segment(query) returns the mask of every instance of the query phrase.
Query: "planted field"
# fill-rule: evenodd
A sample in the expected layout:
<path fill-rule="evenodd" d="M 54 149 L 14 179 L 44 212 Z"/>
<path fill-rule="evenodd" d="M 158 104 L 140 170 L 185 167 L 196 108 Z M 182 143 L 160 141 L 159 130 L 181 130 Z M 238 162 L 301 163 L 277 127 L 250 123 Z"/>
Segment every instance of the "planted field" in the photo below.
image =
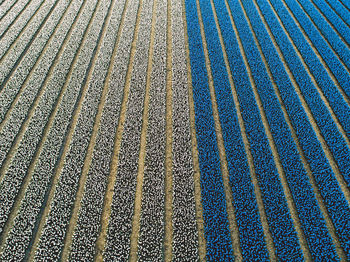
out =
<path fill-rule="evenodd" d="M 350 3 L 344 0 L 83 0 L 0 0 L 0 261 L 305 261 L 350 261 Z"/>

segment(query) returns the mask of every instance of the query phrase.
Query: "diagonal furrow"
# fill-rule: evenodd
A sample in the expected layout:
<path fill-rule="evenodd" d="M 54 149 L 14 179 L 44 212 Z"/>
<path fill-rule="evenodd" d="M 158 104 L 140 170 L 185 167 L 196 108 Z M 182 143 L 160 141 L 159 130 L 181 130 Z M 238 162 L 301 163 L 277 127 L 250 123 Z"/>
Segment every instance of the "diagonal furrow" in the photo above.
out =
<path fill-rule="evenodd" d="M 109 178 L 112 159 L 113 147 L 118 126 L 119 118 L 123 108 L 123 102 L 127 97 L 124 90 L 125 81 L 129 78 L 128 74 L 133 63 L 132 61 L 135 44 L 132 39 L 137 37 L 139 20 L 137 18 L 140 14 L 142 2 L 134 1 L 130 1 L 126 7 L 125 21 L 121 33 L 120 40 L 113 65 L 108 72 L 106 81 L 109 86 L 108 92 L 102 113 L 99 117 L 98 121 L 99 125 L 94 148 L 88 153 L 89 160 L 86 172 L 87 172 L 86 182 L 84 181 L 80 190 L 80 200 L 76 210 L 78 216 L 75 223 L 69 260 L 78 260 L 82 259 L 91 260 L 95 257 L 97 250 L 96 242 L 101 228 L 101 218 L 104 207 L 104 199 Z"/>
<path fill-rule="evenodd" d="M 1 220 L 0 227 L 2 232 L 7 221 L 9 214 L 28 171 L 31 169 L 32 159 L 38 148 L 42 137 L 48 131 L 47 128 L 53 120 L 53 111 L 57 110 L 57 101 L 62 99 L 62 95 L 65 90 L 56 87 L 59 86 L 63 87 L 67 76 L 71 75 L 73 68 L 71 64 L 76 56 L 78 58 L 79 51 L 72 56 L 72 52 L 77 51 L 83 38 L 86 38 L 86 32 L 93 18 L 92 13 L 97 10 L 93 8 L 93 2 L 89 9 L 85 9 L 84 14 L 78 22 L 76 27 L 74 28 L 68 44 L 61 56 L 47 84 L 44 92 L 38 103 L 37 107 L 34 108 L 30 118 L 28 120 L 28 124 L 21 127 L 24 129 L 21 138 L 14 147 L 14 152 L 13 156 L 10 160 L 9 164 L 4 170 L 4 176 L 0 184 L 1 200 L 0 213 L 1 211 Z M 3 248 L 5 237 L 3 237 L 1 245 Z M 19 250 L 19 252 L 24 252 L 24 250 Z M 6 257 L 6 252 L 2 254 Z M 35 132 L 35 136 L 31 135 Z"/>
<path fill-rule="evenodd" d="M 61 1 L 57 6 L 57 10 L 48 18 L 47 22 L 48 26 L 46 26 L 38 33 L 37 38 L 33 40 L 32 44 L 27 50 L 23 51 L 21 61 L 18 60 L 18 67 L 12 69 L 7 78 L 8 81 L 3 82 L 3 87 L 0 93 L 0 102 L 2 106 L 0 109 L 0 130 L 2 130 L 14 107 L 19 100 L 21 94 L 27 86 L 29 80 L 35 69 L 39 64 L 44 56 L 48 48 L 50 48 L 50 42 L 54 39 L 59 28 L 62 27 L 61 23 L 65 18 L 69 10 L 69 4 L 65 1 Z M 70 5 L 73 5 L 73 0 Z M 69 14 L 73 12 L 70 10 Z"/>

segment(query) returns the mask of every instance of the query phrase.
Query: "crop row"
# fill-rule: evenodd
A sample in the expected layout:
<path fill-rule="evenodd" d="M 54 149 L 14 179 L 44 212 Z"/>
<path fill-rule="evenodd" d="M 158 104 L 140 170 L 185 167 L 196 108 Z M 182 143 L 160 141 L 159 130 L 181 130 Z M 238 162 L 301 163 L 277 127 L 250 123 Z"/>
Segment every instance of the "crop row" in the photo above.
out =
<path fill-rule="evenodd" d="M 295 1 L 286 1 L 286 3 L 290 8 L 299 21 L 304 30 L 332 72 L 342 88 L 347 95 L 350 95 L 350 89 L 348 85 L 350 78 L 349 71 L 342 64 L 331 48 L 323 38 L 311 21 Z M 338 101 L 337 103 L 345 103 L 344 99 L 341 96 L 336 90 L 336 86 L 331 79 L 317 58 L 315 53 L 313 57 L 309 55 L 311 60 L 305 59 L 306 63 L 313 66 L 311 70 L 320 86 L 330 86 L 327 89 L 333 90 L 333 97 L 328 92 L 326 87 L 323 89 L 325 94 L 331 100 Z M 341 53 L 344 58 L 349 56 L 345 54 L 350 54 L 350 50 L 345 47 L 345 52 Z M 299 39 L 304 39 L 299 32 L 295 32 Z M 312 9 L 312 4 L 306 1 L 304 2 L 305 7 L 309 4 Z M 301 44 L 306 44 L 305 40 L 299 40 Z M 347 124 L 344 128 L 348 131 Z M 302 55 L 305 57 L 303 51 L 301 51 Z M 336 35 L 332 36 L 339 39 Z M 302 50 L 307 48 L 305 46 Z M 332 29 L 331 32 L 335 32 Z M 318 71 L 318 74 L 314 73 Z M 344 109 L 346 113 L 347 109 Z M 348 120 L 345 120 L 346 123 Z"/>
<path fill-rule="evenodd" d="M 346 9 L 341 3 L 342 2 L 334 1 L 325 0 L 325 1 L 337 14 L 340 18 L 344 20 L 347 25 L 350 26 L 350 15 L 349 10 Z"/>
<path fill-rule="evenodd" d="M 313 259 L 335 259 L 336 256 L 334 247 L 323 218 L 307 175 L 300 158 L 294 141 L 284 119 L 282 111 L 275 95 L 270 81 L 265 68 L 258 68 L 264 63 L 259 57 L 258 48 L 247 44 L 246 50 L 255 50 L 257 51 L 247 56 L 261 61 L 256 62 L 252 61 L 252 69 L 254 75 L 254 67 L 256 67 L 255 72 L 257 87 L 271 128 L 272 133 L 285 173 L 296 207 L 301 224 Z M 260 19 L 252 2 L 246 0 L 243 4 L 250 18 L 250 20 L 256 32 L 262 33 L 264 29 Z M 264 42 L 268 36 L 265 33 L 264 40 L 260 42 L 264 47 L 267 51 L 274 45 L 267 46 Z M 238 7 L 234 9 L 238 13 L 236 17 L 243 17 L 243 12 L 241 15 Z M 253 43 L 254 41 L 251 36 L 250 39 L 246 39 L 243 43 Z M 277 68 L 276 64 L 270 64 L 270 68 Z M 260 75 L 264 78 L 257 79 Z M 268 52 L 265 57 L 270 55 Z"/>
<path fill-rule="evenodd" d="M 307 17 L 303 11 L 295 1 L 286 1 L 295 16 L 296 16 L 304 30 L 322 57 L 326 64 L 327 64 L 342 88 L 347 95 L 350 95 L 350 87 L 346 84 L 350 82 L 350 76 L 347 70 L 335 54 L 331 48 L 327 43 L 308 17 Z M 348 52 L 350 55 L 350 50 L 346 48 L 346 52 L 342 53 L 345 57 Z M 320 71 L 320 74 L 326 74 L 326 70 L 324 68 L 323 71 Z M 332 89 L 335 88 L 334 83 Z M 331 81 L 329 78 L 327 81 Z"/>
<path fill-rule="evenodd" d="M 349 11 L 350 9 L 350 2 L 348 1 L 342 0 L 338 1 L 343 4 L 342 5 L 348 9 Z"/>
<path fill-rule="evenodd" d="M 308 15 L 313 23 L 322 34 L 336 52 L 337 54 L 349 69 L 350 65 L 350 51 L 346 45 L 338 36 L 331 26 L 320 14 L 312 4 L 308 1 L 300 1 L 293 4 L 299 3 L 300 7 L 304 10 L 304 13 Z M 302 12 L 298 11 L 295 15 L 300 14 L 297 16 L 303 16 Z M 305 21 L 302 24 L 308 19 L 302 18 L 304 19 L 299 21 Z"/>
<path fill-rule="evenodd" d="M 126 79 L 126 75 L 128 68 L 128 63 L 134 35 L 136 17 L 141 14 L 138 12 L 141 8 L 136 0 L 134 0 L 126 3 L 125 17 L 124 24 L 120 33 L 120 39 L 114 59 L 110 78 L 106 80 L 109 87 L 107 96 L 102 113 L 98 131 L 96 135 L 96 143 L 92 153 L 92 157 L 90 167 L 88 172 L 81 204 L 78 215 L 78 219 L 73 236 L 70 256 L 70 260 L 83 260 L 91 261 L 95 255 L 96 247 L 96 241 L 99 235 L 101 227 L 101 217 L 103 209 L 103 204 L 109 176 L 114 176 L 117 174 L 110 174 L 110 166 L 113 156 L 113 148 L 123 96 L 123 89 Z M 114 248 L 118 250 L 126 247 L 124 246 L 115 246 Z"/>
<path fill-rule="evenodd" d="M 51 180 L 55 172 L 56 163 L 59 157 L 61 147 L 64 141 L 65 134 L 70 123 L 77 101 L 81 99 L 81 95 L 86 79 L 86 73 L 90 66 L 89 61 L 91 61 L 99 36 L 99 32 L 107 12 L 108 7 L 108 3 L 103 3 L 102 7 L 98 9 L 92 21 L 91 27 L 85 32 L 83 41 L 81 44 L 81 50 L 77 51 L 74 65 L 71 65 L 73 70 L 69 79 L 66 78 L 67 88 L 64 92 L 62 102 L 58 105 L 58 109 L 50 129 L 46 137 L 42 138 L 43 146 L 41 151 L 35 164 L 35 168 L 28 186 L 18 214 L 15 219 L 15 223 L 7 239 L 7 246 L 14 246 L 19 242 L 23 245 L 28 245 L 35 227 L 33 220 L 39 222 L 40 220 L 41 209 L 44 207 L 47 200 L 47 196 L 52 184 Z M 52 241 L 50 244 L 49 257 L 42 256 L 39 260 L 56 260 L 58 252 L 54 248 Z M 56 239 L 61 238 L 60 234 L 56 234 Z"/>
<path fill-rule="evenodd" d="M 7 115 L 9 115 L 11 110 L 11 105 L 14 105 L 17 97 L 19 97 L 19 92 L 23 91 L 22 87 L 27 86 L 26 81 L 30 77 L 30 73 L 34 71 L 35 66 L 41 61 L 41 56 L 45 53 L 44 49 L 48 47 L 54 35 L 53 35 L 68 10 L 68 2 L 62 1 L 57 6 L 57 10 L 51 16 L 47 17 L 46 26 L 43 27 L 30 45 L 30 48 L 27 44 L 28 49 L 22 52 L 22 58 L 19 58 L 16 63 L 6 77 L 7 81 L 5 80 L 2 84 L 3 87 L 0 93 L 1 108 L 0 109 L 0 121 L 4 121 Z"/>
<path fill-rule="evenodd" d="M 114 5 L 106 32 L 102 39 L 101 48 L 98 52 L 97 59 L 93 66 L 93 70 L 81 108 L 67 154 L 64 160 L 64 165 L 50 206 L 50 210 L 43 229 L 36 255 L 37 258 L 45 257 L 49 257 L 53 249 L 59 254 L 63 246 L 67 226 L 71 216 L 78 187 L 81 177 L 75 174 L 81 174 L 95 119 L 98 110 L 98 106 L 104 87 L 104 83 L 108 68 L 111 62 L 113 50 L 116 40 L 115 30 L 119 27 L 123 5 Z M 52 224 L 61 226 L 52 228 Z M 57 235 L 62 232 L 60 237 Z"/>
<path fill-rule="evenodd" d="M 66 81 L 66 79 L 71 63 L 76 55 L 76 52 L 87 29 L 87 26 L 92 10 L 85 10 L 84 15 L 81 20 L 77 22 L 77 27 L 73 29 L 73 33 L 69 41 L 68 46 L 61 55 L 58 63 L 54 70 L 42 96 L 31 118 L 27 128 L 6 172 L 4 177 L 0 184 L 1 200 L 1 205 L 0 207 L 2 220 L 1 227 L 2 229 L 14 204 L 17 195 L 22 186 L 23 181 L 27 176 L 28 168 L 32 163 L 33 156 L 39 153 L 44 154 L 41 152 L 36 152 L 43 135 L 44 129 L 46 129 L 48 124 L 48 120 L 56 105 L 58 97 L 62 87 Z M 20 243 L 12 242 L 11 239 L 15 240 L 16 234 L 9 234 L 7 248 L 3 254 L 4 258 L 9 255 L 11 245 L 17 244 L 20 245 Z M 21 227 L 27 224 L 33 226 L 33 221 L 29 221 L 25 220 L 28 223 L 23 223 L 20 219 L 10 231 L 15 233 Z M 23 204 L 21 208 L 19 215 L 27 209 L 27 205 Z M 33 196 L 27 193 L 23 201 L 28 201 Z M 45 185 L 45 180 L 39 182 L 34 187 L 40 188 L 40 185 Z M 44 163 L 42 164 L 51 167 L 51 163 Z M 40 207 L 34 207 L 28 206 L 35 209 L 40 209 Z M 35 201 L 31 204 L 38 204 Z M 23 250 L 18 250 L 18 252 L 23 252 Z M 31 216 L 26 217 L 30 220 Z"/>
<path fill-rule="evenodd" d="M 335 176 L 316 136 L 305 113 L 300 104 L 300 100 L 292 90 L 294 89 L 287 77 L 285 72 L 281 70 L 281 62 L 276 59 L 278 55 L 271 55 L 269 52 L 266 56 L 267 60 L 276 57 L 274 62 L 270 60 L 269 63 L 279 65 L 278 67 L 270 67 L 278 69 L 278 72 L 273 73 L 275 80 L 281 91 L 281 95 L 302 147 L 310 165 L 324 201 L 346 253 L 349 257 L 349 248 L 347 242 L 349 232 L 349 221 L 345 218 L 350 216 L 349 208 Z M 314 117 L 326 141 L 332 138 L 333 134 L 337 132 L 336 126 L 330 120 L 330 116 L 318 95 L 310 79 L 297 56 L 296 52 L 273 12 L 270 5 L 265 0 L 257 0 L 259 8 L 264 15 L 266 21 L 276 42 L 279 46 L 285 60 L 294 77 L 296 82 Z M 262 47 L 266 46 L 260 40 Z M 264 33 L 263 29 L 258 32 Z M 264 41 L 269 38 L 265 37 Z"/>
<path fill-rule="evenodd" d="M 221 173 L 220 161 L 217 143 L 209 85 L 201 34 L 196 5 L 196 1 L 190 0 L 185 0 L 186 9 L 187 31 L 189 42 L 190 59 L 192 79 L 195 119 L 196 133 L 198 146 L 199 160 L 199 164 L 201 175 L 200 179 L 201 187 L 204 224 L 204 231 L 206 239 L 207 253 L 207 260 L 214 261 L 220 258 L 228 261 L 233 259 L 233 252 L 227 213 L 223 180 Z"/>
<path fill-rule="evenodd" d="M 244 259 L 251 260 L 257 259 L 264 260 L 268 258 L 268 253 L 264 241 L 264 236 L 252 183 L 240 128 L 227 72 L 216 26 L 211 5 L 209 1 L 200 1 L 201 12 L 203 17 L 203 23 L 207 41 L 209 57 L 213 74 L 213 78 L 218 110 L 223 136 L 226 155 L 228 166 L 230 183 L 232 190 L 233 204 L 235 208 L 237 223 L 239 226 L 240 242 Z M 218 7 L 218 15 L 220 23 L 223 16 L 222 11 L 225 6 L 219 6 L 223 3 L 215 3 Z"/>
<path fill-rule="evenodd" d="M 334 28 L 337 32 L 346 42 L 349 48 L 350 42 L 350 29 L 334 11 L 330 7 L 324 0 L 311 0 L 315 6 L 319 9 L 320 13 L 332 24 Z"/>
<path fill-rule="evenodd" d="M 26 82 L 25 88 L 21 89 L 22 84 L 20 81 L 18 84 L 16 76 L 8 82 L 8 84 L 0 95 L 0 100 L 1 102 L 5 101 L 12 104 L 9 112 L 1 111 L 2 120 L 7 113 L 7 116 L 2 124 L 2 128 L 0 131 L 0 136 L 3 142 L 1 145 L 0 156 L 0 166 L 3 165 L 9 152 L 14 145 L 24 123 L 28 122 L 28 116 L 33 109 L 34 104 L 40 99 L 41 95 L 45 90 L 46 83 L 50 80 L 49 75 L 55 68 L 55 63 L 64 49 L 62 45 L 72 30 L 71 25 L 76 16 L 77 9 L 79 9 L 78 5 L 73 7 L 73 11 L 68 14 L 73 16 L 63 22 L 48 44 L 48 46 L 46 50 L 38 61 L 37 65 L 33 68 Z"/>
<path fill-rule="evenodd" d="M 150 79 L 149 104 L 145 156 L 145 167 L 143 177 L 143 182 L 140 223 L 140 229 L 138 243 L 138 259 L 141 261 L 160 261 L 163 256 L 165 227 L 164 223 L 165 217 L 165 170 L 166 130 L 166 80 L 167 76 L 166 72 L 167 42 L 166 44 L 167 32 L 167 0 L 156 0 L 156 8 L 153 12 L 155 20 L 154 31 L 154 36 L 152 64 L 153 64 Z"/>
<path fill-rule="evenodd" d="M 27 26 L 25 25 L 30 24 L 30 21 L 36 17 L 36 15 L 44 4 L 45 2 L 46 1 L 37 0 L 35 1 L 31 1 L 31 2 L 24 11 L 14 22 L 14 23 L 8 26 L 1 35 L 1 40 L 2 38 L 1 44 L 0 57 L 2 61 L 5 55 L 8 51 L 12 51 L 9 48 L 11 45 Z M 4 24 L 0 24 L 0 28 Z M 33 31 L 33 29 L 29 32 Z"/>
<path fill-rule="evenodd" d="M 247 63 L 251 64 L 252 75 L 257 86 L 269 83 L 262 78 L 264 70 L 263 68 L 259 68 L 253 59 L 260 59 L 255 46 L 249 46 L 252 42 L 251 34 L 247 25 L 239 11 L 239 7 L 238 3 L 229 1 L 229 6 L 232 11 L 232 15 L 234 26 L 230 22 L 230 18 L 223 1 L 215 1 L 218 12 L 218 20 L 223 36 L 223 40 L 225 45 L 232 74 L 241 109 L 241 113 L 246 127 L 247 136 L 249 141 L 256 173 L 262 193 L 263 199 L 271 233 L 275 243 L 276 253 L 280 258 L 296 257 L 300 258 L 302 256 L 297 237 L 289 212 L 279 176 L 275 165 L 274 160 L 264 129 L 262 121 L 254 93 L 252 84 L 249 79 L 245 66 L 242 55 L 246 54 L 247 58 Z M 209 49 L 209 54 L 220 47 L 220 44 L 210 46 L 208 43 Z M 240 53 L 240 49 L 237 41 L 243 43 L 243 53 Z M 273 105 L 274 100 L 270 97 L 268 104 Z M 238 39 L 237 40 L 233 26 L 237 29 Z M 220 59 L 216 59 L 211 64 L 218 64 Z M 208 40 L 214 42 L 208 33 Z M 278 110 L 273 113 L 278 115 Z M 214 23 L 208 21 L 208 25 Z M 218 104 L 222 103 L 218 98 Z M 283 231 L 284 233 L 277 233 Z"/>
<path fill-rule="evenodd" d="M 10 29 L 15 22 L 27 8 L 31 1 L 27 0 L 18 0 L 12 9 L 4 16 L 0 26 L 0 37 L 2 38 L 5 33 Z M 34 6 L 37 2 L 34 1 Z"/>
<path fill-rule="evenodd" d="M 51 25 L 45 22 L 50 18 L 52 13 L 55 14 L 55 12 L 53 12 L 60 1 L 56 0 L 55 2 L 49 1 L 45 1 L 38 11 L 31 19 L 23 29 L 20 35 L 16 37 L 16 41 L 11 43 L 10 42 L 11 47 L 7 46 L 2 48 L 7 50 L 5 54 L 2 58 L 0 69 L 0 82 L 2 86 L 5 84 L 11 75 L 16 69 L 18 65 L 34 41 L 44 25 L 46 24 Z M 35 61 L 35 58 L 32 59 Z"/>
<path fill-rule="evenodd" d="M 6 14 L 10 11 L 17 1 L 15 0 L 11 0 L 9 1 L 5 1 L 7 2 L 1 1 L 0 2 L 1 2 L 0 11 L 0 22 L 5 15 L 6 17 Z"/>
<path fill-rule="evenodd" d="M 67 32 L 72 22 L 70 24 L 71 19 L 62 24 L 63 28 L 54 36 L 47 49 L 37 66 L 33 71 L 24 89 L 20 88 L 22 83 L 17 83 L 16 78 L 10 81 L 1 94 L 1 101 L 8 100 L 5 98 L 10 98 L 9 101 L 13 100 L 17 102 L 12 107 L 10 112 L 2 111 L 1 117 L 4 121 L 2 124 L 2 128 L 0 132 L 0 136 L 3 142 L 1 145 L 0 166 L 3 165 L 10 150 L 14 145 L 17 137 L 20 132 L 23 122 L 28 121 L 28 116 L 33 109 L 33 104 L 40 99 L 40 94 L 45 91 L 45 85 L 49 79 L 49 72 L 53 71 L 53 64 L 59 57 L 58 49 L 63 51 L 61 45 L 67 36 Z M 16 98 L 16 89 L 21 91 Z M 6 113 L 8 118 L 4 119 Z M 14 95 L 11 91 L 15 91 Z"/>
<path fill-rule="evenodd" d="M 52 260 L 60 259 L 68 224 L 70 220 L 79 183 L 81 176 L 82 170 L 94 122 L 98 107 L 99 100 L 103 89 L 103 85 L 110 59 L 116 36 L 111 34 L 115 28 L 118 28 L 122 6 L 117 6 L 116 10 L 110 6 L 111 2 L 106 0 L 103 4 L 101 13 L 97 13 L 96 20 L 89 34 L 90 38 L 86 43 L 85 49 L 94 44 L 97 40 L 99 44 L 95 46 L 90 63 L 87 67 L 89 71 L 81 85 L 84 89 L 84 96 L 75 107 L 74 116 L 78 118 L 71 128 L 72 136 L 70 141 L 64 141 L 70 144 L 65 159 L 61 159 L 64 163 L 62 169 L 57 171 L 60 175 L 58 182 L 55 186 L 54 193 L 40 239 L 36 256 L 37 260 L 47 259 Z M 84 66 L 84 59 L 77 61 L 77 68 Z M 110 37 L 105 33 L 110 33 Z M 101 46 L 99 51 L 96 49 Z M 54 223 L 55 227 L 51 227 Z M 99 35 L 98 39 L 95 38 Z"/>
<path fill-rule="evenodd" d="M 173 122 L 172 135 L 172 154 L 173 160 L 172 164 L 173 182 L 173 216 L 172 220 L 173 232 L 173 238 L 172 247 L 174 261 L 184 261 L 187 259 L 190 261 L 198 261 L 199 257 L 198 246 L 199 245 L 196 220 L 194 181 L 194 169 L 191 148 L 191 141 L 189 101 L 185 43 L 184 32 L 183 10 L 182 1 L 171 0 L 171 28 L 172 42 L 166 43 L 172 45 L 172 116 Z"/>
<path fill-rule="evenodd" d="M 290 35 L 302 56 L 309 69 L 313 75 L 319 87 L 328 101 L 339 121 L 342 125 L 348 136 L 350 133 L 350 105 L 346 104 L 344 98 L 337 89 L 336 85 L 334 83 L 321 63 L 309 44 L 307 42 L 301 31 L 294 22 L 282 2 L 278 1 L 270 1 L 283 22 L 285 27 L 290 34 Z M 345 85 L 346 82 L 342 84 Z"/>
<path fill-rule="evenodd" d="M 284 26 L 293 40 L 299 51 L 303 56 L 309 67 L 311 72 L 316 79 L 336 114 L 346 133 L 349 135 L 350 121 L 350 107 L 345 102 L 343 98 L 338 91 L 316 56 L 301 34 L 299 29 L 290 17 L 282 2 L 278 0 L 271 0 L 272 4 L 280 18 Z M 300 60 L 298 60 L 299 65 L 302 66 L 302 71 L 297 73 L 303 74 L 305 81 L 311 84 L 307 87 L 313 89 L 313 93 L 308 92 L 308 103 L 318 124 L 323 131 L 323 135 L 339 166 L 339 168 L 346 182 L 350 185 L 350 151 L 342 135 L 332 120 L 331 114 L 326 107 L 315 87 L 310 80 L 310 76 L 306 74 L 306 69 L 300 64 Z M 317 100 L 317 105 L 313 107 L 310 99 L 314 104 Z"/>
<path fill-rule="evenodd" d="M 138 171 L 138 162 L 140 151 L 140 147 L 143 111 L 146 92 L 147 65 L 148 59 L 144 59 L 149 55 L 151 33 L 153 1 L 142 1 L 138 34 L 137 39 L 133 65 L 131 73 L 130 91 L 126 105 L 125 120 L 118 158 L 117 174 L 111 174 L 116 176 L 113 192 L 114 192 L 112 200 L 110 218 L 108 226 L 107 239 L 104 256 L 106 261 L 119 259 L 122 260 L 127 260 L 130 254 L 130 238 L 132 230 L 132 223 L 134 211 L 136 187 L 136 182 Z"/>

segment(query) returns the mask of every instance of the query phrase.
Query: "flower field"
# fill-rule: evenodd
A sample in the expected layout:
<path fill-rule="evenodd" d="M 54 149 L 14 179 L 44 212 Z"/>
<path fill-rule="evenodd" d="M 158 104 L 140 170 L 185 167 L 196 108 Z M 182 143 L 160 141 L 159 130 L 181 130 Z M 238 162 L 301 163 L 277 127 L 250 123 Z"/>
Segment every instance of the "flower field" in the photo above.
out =
<path fill-rule="evenodd" d="M 345 0 L 17 0 L 0 0 L 0 261 L 350 261 L 350 2 Z"/>

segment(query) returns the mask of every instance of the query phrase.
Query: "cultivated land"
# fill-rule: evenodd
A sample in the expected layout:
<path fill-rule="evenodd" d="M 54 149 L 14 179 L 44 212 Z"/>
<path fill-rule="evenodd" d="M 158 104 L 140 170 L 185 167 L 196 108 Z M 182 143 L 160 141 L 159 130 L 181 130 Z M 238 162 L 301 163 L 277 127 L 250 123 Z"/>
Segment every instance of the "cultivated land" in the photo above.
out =
<path fill-rule="evenodd" d="M 0 0 L 0 261 L 323 261 L 350 261 L 350 2 L 345 0 L 18 0 Z"/>

